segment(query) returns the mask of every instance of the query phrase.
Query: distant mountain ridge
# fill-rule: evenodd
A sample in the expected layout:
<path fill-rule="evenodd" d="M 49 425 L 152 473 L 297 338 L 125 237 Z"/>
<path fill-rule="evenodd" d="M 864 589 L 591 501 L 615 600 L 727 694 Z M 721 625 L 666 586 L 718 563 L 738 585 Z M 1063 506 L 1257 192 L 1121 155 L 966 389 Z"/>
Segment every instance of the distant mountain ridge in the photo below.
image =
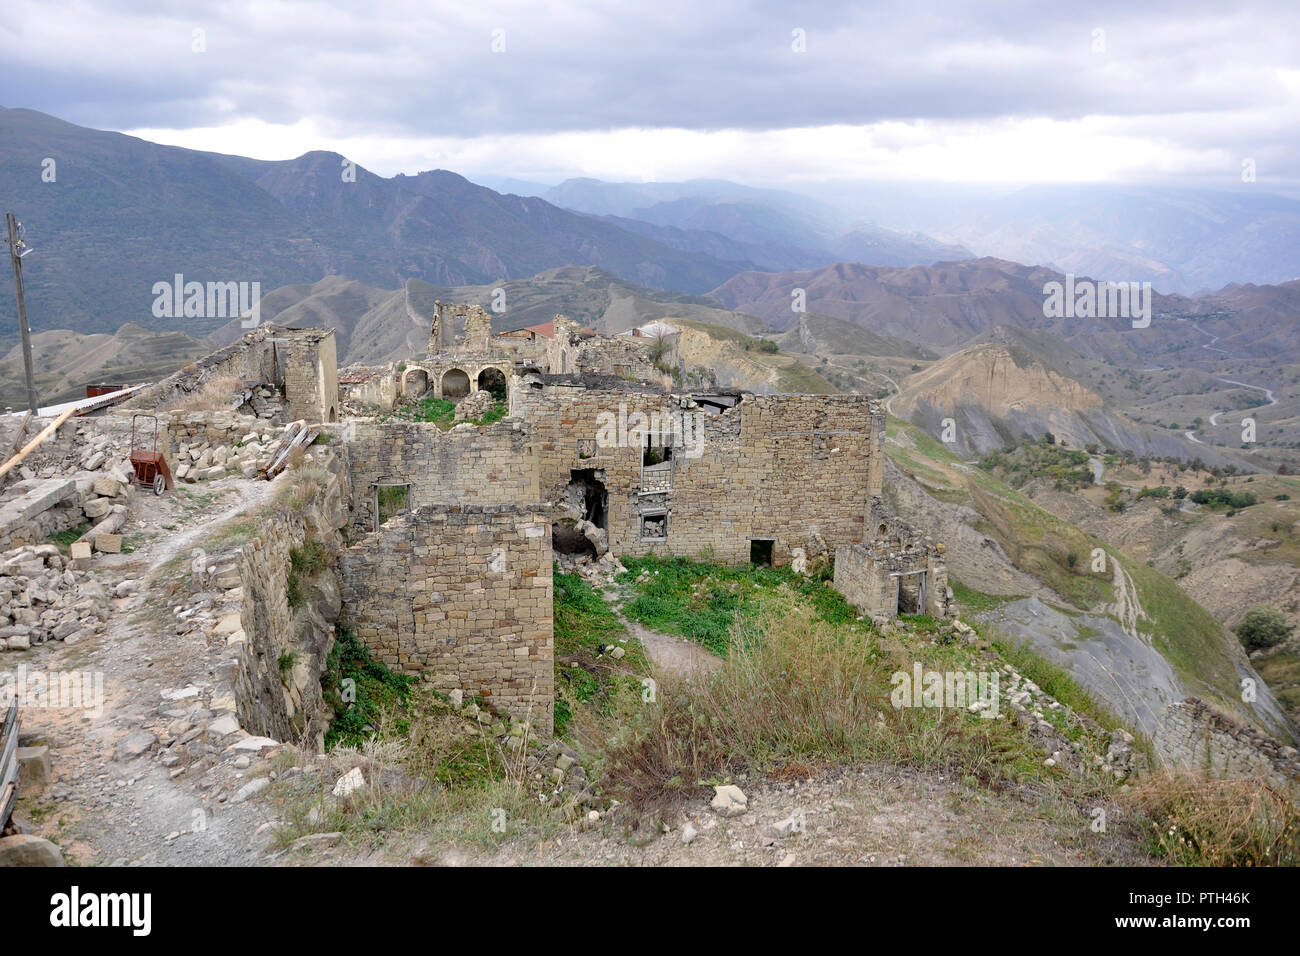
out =
<path fill-rule="evenodd" d="M 540 199 L 499 194 L 444 170 L 383 179 L 331 152 L 310 152 L 290 161 L 263 161 L 159 145 L 120 134 L 83 128 L 31 110 L 0 108 L 0 192 L 9 197 L 35 251 L 25 262 L 30 320 L 36 330 L 72 326 L 84 332 L 113 332 L 126 321 L 203 336 L 226 322 L 224 318 L 162 319 L 151 314 L 153 284 L 182 273 L 187 281 L 259 281 L 264 292 L 337 274 L 389 289 L 414 276 L 453 287 L 530 276 L 546 269 L 573 264 L 598 266 L 635 283 L 694 293 L 707 291 L 753 262 L 723 262 L 700 252 L 673 248 L 610 223 L 564 210 Z M 13 299 L 0 295 L 0 336 L 12 336 L 16 320 Z M 42 161 L 55 159 L 55 181 L 42 182 Z"/>
<path fill-rule="evenodd" d="M 682 249 L 749 260 L 762 269 L 778 271 L 824 266 L 843 259 L 885 266 L 927 264 L 944 259 L 971 258 L 973 253 L 961 245 L 940 242 L 918 233 L 907 234 L 849 218 L 834 207 L 794 193 L 750 187 L 720 180 L 697 180 L 675 183 L 613 183 L 590 179 L 570 179 L 540 194 L 557 205 L 593 215 Z"/>

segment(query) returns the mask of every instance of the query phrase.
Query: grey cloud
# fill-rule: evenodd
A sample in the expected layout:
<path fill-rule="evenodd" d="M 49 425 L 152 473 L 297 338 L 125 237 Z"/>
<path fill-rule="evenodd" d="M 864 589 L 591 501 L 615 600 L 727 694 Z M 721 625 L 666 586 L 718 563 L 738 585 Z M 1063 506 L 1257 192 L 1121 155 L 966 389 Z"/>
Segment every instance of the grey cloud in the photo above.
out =
<path fill-rule="evenodd" d="M 1160 2 L 1041 3 L 1016 0 L 976 10 L 957 0 L 930 6 L 913 2 L 785 4 L 673 0 L 615 8 L 604 1 L 512 11 L 447 4 L 290 3 L 258 19 L 244 9 L 220 4 L 198 13 L 187 3 L 90 1 L 91 16 L 73 15 L 64 3 L 9 0 L 20 8 L 9 33 L 0 34 L 8 66 L 6 105 L 28 105 L 85 125 L 114 128 L 211 126 L 237 116 L 288 124 L 308 115 L 333 132 L 356 136 L 471 136 L 616 128 L 625 126 L 766 129 L 916 119 L 938 120 L 1200 113 L 1215 117 L 1215 132 L 1231 139 L 1237 112 L 1288 101 L 1273 71 L 1300 68 L 1300 11 L 1291 3 Z M 190 52 L 190 29 L 206 29 L 207 52 Z M 791 52 L 791 30 L 807 30 L 808 53 Z M 1091 30 L 1106 30 L 1107 53 L 1091 53 Z M 63 17 L 54 43 L 36 18 Z M 505 29 L 505 53 L 490 52 L 492 29 Z M 1280 130 L 1258 148 L 1291 147 Z"/>

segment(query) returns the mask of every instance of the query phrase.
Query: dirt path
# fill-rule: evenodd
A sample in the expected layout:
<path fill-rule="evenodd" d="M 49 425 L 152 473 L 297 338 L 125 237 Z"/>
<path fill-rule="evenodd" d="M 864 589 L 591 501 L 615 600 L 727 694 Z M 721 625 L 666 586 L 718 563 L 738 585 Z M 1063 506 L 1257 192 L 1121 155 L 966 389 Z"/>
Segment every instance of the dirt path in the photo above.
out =
<path fill-rule="evenodd" d="M 1135 639 L 1142 639 L 1138 629 L 1138 620 L 1148 618 L 1140 602 L 1136 586 L 1129 574 L 1117 560 L 1108 556 L 1112 569 L 1112 581 L 1115 597 L 1114 603 L 1105 605 L 1101 613 L 1109 614 L 1117 620 L 1126 634 Z"/>
<path fill-rule="evenodd" d="M 107 632 L 100 638 L 71 647 L 47 643 L 24 653 L 27 668 L 54 674 L 83 673 L 102 683 L 102 698 L 95 707 L 26 707 L 22 726 L 46 733 L 51 750 L 51 781 L 43 792 L 23 795 L 16 815 L 62 847 L 71 861 L 85 865 L 230 865 L 257 862 L 270 835 L 262 828 L 266 813 L 254 803 L 228 801 L 231 786 L 241 781 L 232 757 L 218 768 L 222 755 L 201 730 L 192 740 L 210 761 L 198 761 L 189 773 L 177 773 L 163 762 L 157 746 L 179 729 L 175 715 L 187 710 L 186 721 L 205 725 L 212 715 L 182 695 L 212 685 L 211 654 L 200 629 L 186 628 L 146 586 L 150 574 L 227 520 L 264 501 L 272 492 L 268 482 L 232 478 L 179 489 L 160 498 L 132 489 L 127 536 L 136 543 L 133 553 L 97 556 L 92 570 L 111 596 Z M 216 614 L 217 608 L 202 607 L 197 614 Z M 10 654 L 3 662 L 7 668 L 17 664 Z"/>
<path fill-rule="evenodd" d="M 664 829 L 619 807 L 592 825 L 575 825 L 542 839 L 532 832 L 511 837 L 497 847 L 485 847 L 472 837 L 446 842 L 418 841 L 371 850 L 341 846 L 318 853 L 285 855 L 285 865 L 401 865 L 415 863 L 449 866 L 851 866 L 984 865 L 1020 866 L 1150 864 L 1114 834 L 1092 833 L 1089 810 L 1055 802 L 1050 796 L 1015 791 L 992 796 L 940 775 L 884 766 L 821 772 L 787 780 L 737 778 L 749 801 L 745 814 L 727 819 L 710 810 L 707 796 L 687 800 L 660 813 Z M 783 834 L 771 827 L 784 821 Z"/>
<path fill-rule="evenodd" d="M 651 630 L 636 622 L 628 620 L 620 612 L 620 616 L 627 625 L 630 634 L 641 642 L 654 665 L 661 671 L 681 676 L 689 676 L 699 673 L 712 673 L 722 664 L 721 659 L 701 646 L 678 637 Z"/>

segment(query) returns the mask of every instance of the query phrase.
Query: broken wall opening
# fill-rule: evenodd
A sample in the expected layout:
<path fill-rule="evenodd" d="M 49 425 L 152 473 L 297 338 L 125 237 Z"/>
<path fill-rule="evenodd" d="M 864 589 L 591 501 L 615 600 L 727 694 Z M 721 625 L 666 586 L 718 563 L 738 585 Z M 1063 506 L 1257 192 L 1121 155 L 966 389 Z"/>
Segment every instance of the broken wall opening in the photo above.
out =
<path fill-rule="evenodd" d="M 662 443 L 661 436 L 646 434 L 642 450 L 641 491 L 671 491 L 673 482 L 673 447 L 669 444 Z"/>
<path fill-rule="evenodd" d="M 374 530 L 377 530 L 390 519 L 411 510 L 409 483 L 377 483 L 374 488 Z"/>
<path fill-rule="evenodd" d="M 640 523 L 640 539 L 645 540 L 666 540 L 668 529 L 668 513 L 665 509 L 640 513 L 639 517 Z"/>
<path fill-rule="evenodd" d="M 571 477 L 567 495 L 569 502 L 580 508 L 583 518 L 600 528 L 608 530 L 608 495 L 604 480 L 604 471 L 595 469 L 574 469 L 570 471 Z"/>
<path fill-rule="evenodd" d="M 563 502 L 567 515 L 552 524 L 552 539 L 555 552 L 564 555 L 597 557 L 608 549 L 608 493 L 604 482 L 605 472 L 598 469 L 573 469 L 570 473 L 570 482 L 565 491 Z"/>
<path fill-rule="evenodd" d="M 926 598 L 926 571 L 896 573 L 892 575 L 896 583 L 896 614 L 903 615 L 911 615 L 924 613 Z"/>
<path fill-rule="evenodd" d="M 429 374 L 421 369 L 413 369 L 405 372 L 402 382 L 402 396 L 418 398 L 424 395 L 430 388 Z"/>
<path fill-rule="evenodd" d="M 505 401 L 508 396 L 508 388 L 506 378 L 500 369 L 489 367 L 482 370 L 478 377 L 477 385 L 478 389 L 487 391 L 498 401 Z"/>
<path fill-rule="evenodd" d="M 750 546 L 750 563 L 756 566 L 772 566 L 775 539 L 751 539 Z"/>

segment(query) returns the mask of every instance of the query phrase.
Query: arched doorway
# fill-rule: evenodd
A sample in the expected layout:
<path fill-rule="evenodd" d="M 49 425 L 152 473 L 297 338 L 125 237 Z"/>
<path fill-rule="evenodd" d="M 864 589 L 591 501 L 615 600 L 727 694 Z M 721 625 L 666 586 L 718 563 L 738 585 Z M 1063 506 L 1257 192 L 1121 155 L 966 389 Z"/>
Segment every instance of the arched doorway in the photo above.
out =
<path fill-rule="evenodd" d="M 419 397 L 429 390 L 429 375 L 424 369 L 408 369 L 403 376 L 402 387 L 402 397 Z"/>
<path fill-rule="evenodd" d="M 499 401 L 504 401 L 507 397 L 507 384 L 505 376 L 501 370 L 494 367 L 484 368 L 479 374 L 477 388 L 488 391 Z"/>
<path fill-rule="evenodd" d="M 441 384 L 441 394 L 444 399 L 459 399 L 468 395 L 470 391 L 470 377 L 463 369 L 453 368 L 444 373 Z"/>

